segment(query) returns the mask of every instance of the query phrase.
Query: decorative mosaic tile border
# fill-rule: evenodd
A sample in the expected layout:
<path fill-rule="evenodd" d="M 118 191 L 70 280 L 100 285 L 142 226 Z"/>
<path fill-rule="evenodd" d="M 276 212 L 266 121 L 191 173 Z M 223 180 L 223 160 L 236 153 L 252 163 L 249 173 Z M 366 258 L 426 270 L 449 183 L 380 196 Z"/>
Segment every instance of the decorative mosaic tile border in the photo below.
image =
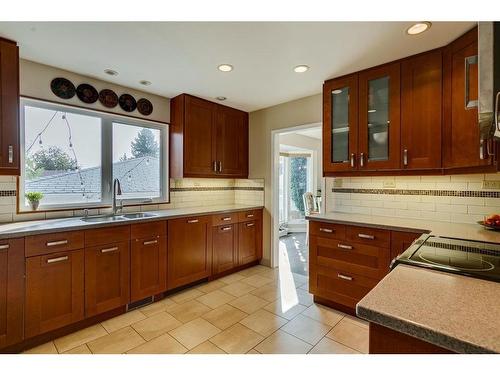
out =
<path fill-rule="evenodd" d="M 373 189 L 351 188 L 332 188 L 332 193 L 344 193 L 367 194 L 399 195 L 415 195 L 438 196 L 467 197 L 500 198 L 500 191 L 468 191 L 446 190 L 422 190 L 400 189 Z"/>
<path fill-rule="evenodd" d="M 18 195 L 17 194 L 16 190 L 2 190 L 4 191 L 0 191 L 0 197 L 14 196 Z"/>
<path fill-rule="evenodd" d="M 264 191 L 264 187 L 186 187 L 184 188 L 170 188 L 171 193 L 172 192 L 182 192 L 203 191 L 237 191 L 235 190 L 242 191 Z"/>
<path fill-rule="evenodd" d="M 492 249 L 476 247 L 472 246 L 453 244 L 449 244 L 438 242 L 431 241 L 427 241 L 424 245 L 434 248 L 453 250 L 461 251 L 463 252 L 481 254 L 485 255 L 500 256 L 500 252 L 496 250 Z M 424 241 L 416 241 L 416 244 L 420 244 Z"/>

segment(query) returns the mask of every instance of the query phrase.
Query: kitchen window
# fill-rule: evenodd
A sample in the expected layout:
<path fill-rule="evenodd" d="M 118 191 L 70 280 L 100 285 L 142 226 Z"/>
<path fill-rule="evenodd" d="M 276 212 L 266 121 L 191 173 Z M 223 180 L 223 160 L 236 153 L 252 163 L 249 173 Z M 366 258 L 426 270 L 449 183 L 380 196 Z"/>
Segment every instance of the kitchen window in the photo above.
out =
<path fill-rule="evenodd" d="M 31 192 L 43 193 L 39 209 L 64 209 L 106 206 L 111 204 L 113 179 L 117 177 L 121 181 L 122 195 L 117 197 L 124 205 L 166 202 L 168 198 L 168 125 L 161 123 L 41 101 L 31 99 L 21 98 L 21 137 L 22 143 L 21 162 L 22 168 L 19 186 L 19 211 L 32 211 L 25 194 Z"/>

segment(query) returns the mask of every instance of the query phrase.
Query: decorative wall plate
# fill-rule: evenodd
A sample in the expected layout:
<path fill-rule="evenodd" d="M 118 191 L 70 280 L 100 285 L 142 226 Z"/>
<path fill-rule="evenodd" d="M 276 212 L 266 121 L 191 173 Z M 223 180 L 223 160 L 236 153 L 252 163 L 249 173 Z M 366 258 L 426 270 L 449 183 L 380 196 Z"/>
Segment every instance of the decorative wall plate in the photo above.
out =
<path fill-rule="evenodd" d="M 95 103 L 98 99 L 99 96 L 97 90 L 92 86 L 88 84 L 84 83 L 77 86 L 76 92 L 79 99 L 83 102 L 89 104 Z"/>
<path fill-rule="evenodd" d="M 117 94 L 113 91 L 109 89 L 104 89 L 99 92 L 99 100 L 102 105 L 108 108 L 113 108 L 117 106 L 118 102 L 118 98 Z"/>
<path fill-rule="evenodd" d="M 51 91 L 58 97 L 64 99 L 71 99 L 75 94 L 75 87 L 73 83 L 65 78 L 60 77 L 54 78 L 51 82 L 50 87 L 51 85 Z"/>
<path fill-rule="evenodd" d="M 146 116 L 150 115 L 153 111 L 153 107 L 152 103 L 148 100 L 144 98 L 142 98 L 137 101 L 137 108 L 140 114 Z"/>
<path fill-rule="evenodd" d="M 122 109 L 127 112 L 132 112 L 136 109 L 137 105 L 136 101 L 132 95 L 128 94 L 122 94 L 119 98 L 119 104 Z"/>

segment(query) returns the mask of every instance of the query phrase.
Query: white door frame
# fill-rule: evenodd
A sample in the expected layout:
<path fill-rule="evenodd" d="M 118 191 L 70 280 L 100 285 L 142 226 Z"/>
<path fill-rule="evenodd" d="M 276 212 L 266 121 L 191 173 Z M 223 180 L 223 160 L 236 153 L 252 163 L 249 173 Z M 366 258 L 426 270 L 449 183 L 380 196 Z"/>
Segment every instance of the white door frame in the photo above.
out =
<path fill-rule="evenodd" d="M 274 130 L 271 131 L 271 153 L 272 157 L 271 164 L 271 190 L 272 194 L 271 205 L 272 222 L 271 237 L 271 267 L 278 267 L 279 263 L 279 183 L 279 135 L 283 133 L 287 133 L 300 130 L 322 126 L 322 123 L 313 123 Z M 321 190 L 324 198 L 325 193 L 325 178 L 322 179 Z M 325 199 L 321 199 L 321 210 L 324 212 Z M 317 162 L 322 158 L 322 155 L 318 155 Z"/>

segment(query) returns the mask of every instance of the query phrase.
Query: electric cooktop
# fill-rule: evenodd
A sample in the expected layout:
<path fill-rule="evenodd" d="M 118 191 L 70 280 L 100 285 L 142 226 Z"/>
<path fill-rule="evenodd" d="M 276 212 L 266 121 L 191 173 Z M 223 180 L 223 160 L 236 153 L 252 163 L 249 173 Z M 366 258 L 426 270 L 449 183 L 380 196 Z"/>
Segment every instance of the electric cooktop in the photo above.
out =
<path fill-rule="evenodd" d="M 391 270 L 398 264 L 405 264 L 444 271 L 493 281 L 500 282 L 500 244 L 444 237 L 440 237 L 424 234 L 415 241 L 407 250 L 392 261 Z"/>

